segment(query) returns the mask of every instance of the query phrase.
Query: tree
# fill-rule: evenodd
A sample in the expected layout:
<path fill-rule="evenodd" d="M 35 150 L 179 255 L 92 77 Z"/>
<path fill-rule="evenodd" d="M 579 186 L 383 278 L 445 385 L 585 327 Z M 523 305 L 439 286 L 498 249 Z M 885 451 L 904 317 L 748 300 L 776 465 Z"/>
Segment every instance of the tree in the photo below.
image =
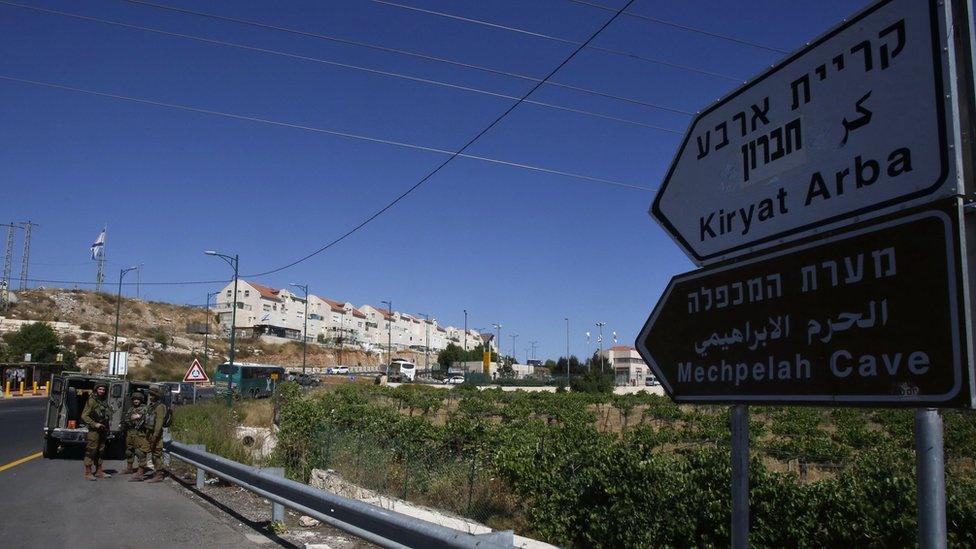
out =
<path fill-rule="evenodd" d="M 467 360 L 467 353 L 459 346 L 453 343 L 449 343 L 446 348 L 440 351 L 437 356 L 437 363 L 441 365 L 442 368 L 449 368 L 456 362 L 462 362 Z"/>
<path fill-rule="evenodd" d="M 597 350 L 587 361 L 587 370 L 600 371 L 604 369 L 612 372 L 612 363 L 609 357 L 601 357 L 600 353 Z"/>
<path fill-rule="evenodd" d="M 575 355 L 571 355 L 568 360 L 571 375 L 576 375 L 582 373 L 585 369 L 581 364 L 579 360 Z M 554 368 L 552 369 L 553 375 L 559 374 L 566 375 L 567 360 L 566 357 L 560 357 L 556 362 Z"/>
<path fill-rule="evenodd" d="M 613 392 L 614 382 L 614 377 L 609 374 L 601 373 L 598 366 L 588 371 L 581 376 L 574 378 L 571 383 L 572 391 L 586 393 L 600 393 L 609 394 Z"/>
<path fill-rule="evenodd" d="M 25 354 L 31 353 L 33 362 L 54 362 L 60 349 L 60 342 L 52 327 L 45 323 L 36 322 L 22 326 L 18 331 L 4 335 L 6 360 L 13 361 L 22 361 Z"/>

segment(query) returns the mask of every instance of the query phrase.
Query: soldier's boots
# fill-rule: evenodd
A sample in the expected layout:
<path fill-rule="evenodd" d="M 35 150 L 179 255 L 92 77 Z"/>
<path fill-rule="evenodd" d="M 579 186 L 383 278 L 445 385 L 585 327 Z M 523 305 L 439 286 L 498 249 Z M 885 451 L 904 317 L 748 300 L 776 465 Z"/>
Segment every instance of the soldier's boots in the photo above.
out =
<path fill-rule="evenodd" d="M 103 467 L 101 463 L 97 466 L 97 469 L 94 476 L 98 478 L 111 478 L 112 476 L 111 474 L 107 474 L 103 471 Z"/>
<path fill-rule="evenodd" d="M 141 466 L 132 473 L 133 476 L 128 480 L 131 482 L 140 482 L 144 480 L 143 476 L 144 474 L 144 469 Z"/>
<path fill-rule="evenodd" d="M 146 482 L 152 483 L 156 483 L 161 482 L 164 480 L 164 475 L 162 471 L 156 471 L 152 478 Z"/>
<path fill-rule="evenodd" d="M 133 462 L 127 462 L 127 464 L 126 468 L 123 472 L 122 474 L 133 474 L 134 471 L 133 466 Z"/>
<path fill-rule="evenodd" d="M 96 479 L 92 474 L 92 466 L 88 465 L 85 465 L 85 472 L 84 477 L 86 480 L 95 481 Z"/>

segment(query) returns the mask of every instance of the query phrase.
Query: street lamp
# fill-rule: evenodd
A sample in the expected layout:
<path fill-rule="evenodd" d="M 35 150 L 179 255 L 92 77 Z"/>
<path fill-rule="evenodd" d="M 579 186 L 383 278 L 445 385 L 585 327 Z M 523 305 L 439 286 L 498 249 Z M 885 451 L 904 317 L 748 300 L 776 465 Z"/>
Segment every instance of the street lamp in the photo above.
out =
<path fill-rule="evenodd" d="M 232 320 L 231 324 L 229 360 L 231 366 L 234 366 L 235 362 L 236 324 L 236 314 L 238 297 L 237 292 L 239 272 L 239 254 L 231 256 L 210 250 L 204 252 L 206 255 L 219 257 L 232 267 L 234 273 L 234 277 L 232 309 Z M 227 400 L 227 404 L 229 408 L 232 404 L 232 376 L 228 375 Z"/>
<path fill-rule="evenodd" d="M 138 266 L 132 266 L 134 267 L 122 268 L 120 272 L 118 287 L 114 341 L 112 355 L 112 361 L 114 361 L 116 373 L 120 367 L 119 366 L 117 350 L 118 344 L 118 338 L 120 315 L 122 281 L 126 273 L 138 269 Z"/>
<path fill-rule="evenodd" d="M 467 341 L 468 329 L 467 325 L 468 315 L 468 311 L 464 308 L 464 337 L 463 341 L 465 353 L 468 351 L 467 346 Z M 465 359 L 468 356 L 465 354 Z"/>
<path fill-rule="evenodd" d="M 386 304 L 388 307 L 388 316 L 387 320 L 388 326 L 388 362 L 387 373 L 389 376 L 389 367 L 392 362 L 392 301 L 382 301 L 381 304 Z"/>
<path fill-rule="evenodd" d="M 308 284 L 303 284 L 291 283 L 290 286 L 296 287 L 302 289 L 304 292 L 305 305 L 302 336 L 303 350 L 302 373 L 305 374 L 306 368 L 307 338 L 308 300 Z"/>
<path fill-rule="evenodd" d="M 517 334 L 510 334 L 510 336 L 513 340 L 512 348 L 513 352 L 512 357 L 514 362 L 517 363 L 517 348 L 516 350 L 517 338 L 520 336 Z"/>
<path fill-rule="evenodd" d="M 607 324 L 604 322 L 597 322 L 596 325 L 599 329 L 599 336 L 598 340 L 600 352 L 601 364 L 601 374 L 604 373 L 605 365 L 605 359 L 603 353 L 603 328 Z"/>

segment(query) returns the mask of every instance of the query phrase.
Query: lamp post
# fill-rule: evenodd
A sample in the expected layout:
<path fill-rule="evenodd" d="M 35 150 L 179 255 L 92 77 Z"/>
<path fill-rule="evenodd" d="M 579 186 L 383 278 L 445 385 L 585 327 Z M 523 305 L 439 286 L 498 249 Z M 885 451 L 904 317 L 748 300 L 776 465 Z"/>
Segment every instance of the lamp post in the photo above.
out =
<path fill-rule="evenodd" d="M 307 330 L 308 308 L 308 284 L 303 284 L 291 283 L 290 286 L 296 287 L 302 289 L 304 293 L 305 306 L 304 313 L 302 339 L 303 346 L 302 367 L 302 373 L 305 374 L 306 368 L 307 344 Z"/>
<path fill-rule="evenodd" d="M 565 318 L 566 324 L 567 347 L 566 350 L 566 381 L 568 386 L 570 382 L 570 327 L 569 318 L 567 317 Z"/>
<path fill-rule="evenodd" d="M 517 342 L 517 338 L 520 336 L 517 334 L 510 334 L 510 337 L 513 339 L 512 350 L 513 353 L 512 356 L 514 362 L 517 363 L 517 347 L 516 349 Z"/>
<path fill-rule="evenodd" d="M 120 271 L 118 286 L 114 339 L 112 355 L 111 361 L 114 361 L 115 371 L 117 372 L 119 368 L 117 349 L 118 345 L 118 337 L 120 317 L 121 293 L 122 285 L 122 281 L 126 273 L 128 273 L 139 268 L 135 265 L 134 267 L 122 268 Z"/>
<path fill-rule="evenodd" d="M 468 329 L 467 325 L 468 315 L 468 311 L 464 308 L 464 337 L 463 342 L 465 354 L 468 350 L 467 347 L 467 341 Z M 467 358 L 466 353 L 465 356 Z"/>
<path fill-rule="evenodd" d="M 239 254 L 231 256 L 210 250 L 203 252 L 207 255 L 218 257 L 225 261 L 234 270 L 234 277 L 232 309 L 232 320 L 230 330 L 230 339 L 229 362 L 232 367 L 235 363 L 236 325 L 236 314 L 238 297 L 237 292 L 239 272 Z M 229 408 L 232 404 L 232 376 L 228 375 L 227 398 L 227 404 Z"/>
<path fill-rule="evenodd" d="M 392 301 L 383 301 L 380 303 L 388 305 L 388 316 L 387 320 L 388 326 L 388 361 L 387 374 L 389 374 L 389 367 L 392 362 Z"/>
<path fill-rule="evenodd" d="M 596 325 L 599 329 L 599 336 L 598 340 L 600 352 L 601 366 L 601 374 L 604 373 L 605 365 L 605 360 L 603 354 L 603 332 L 602 334 L 603 327 L 607 324 L 604 322 L 597 322 Z"/>

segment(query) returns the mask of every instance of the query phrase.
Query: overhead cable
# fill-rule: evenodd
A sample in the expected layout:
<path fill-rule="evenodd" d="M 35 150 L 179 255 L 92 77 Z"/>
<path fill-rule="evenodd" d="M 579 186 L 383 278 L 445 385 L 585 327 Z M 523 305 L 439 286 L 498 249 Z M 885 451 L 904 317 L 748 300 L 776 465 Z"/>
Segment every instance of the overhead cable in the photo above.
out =
<path fill-rule="evenodd" d="M 421 53 L 414 51 L 384 46 L 373 43 L 354 40 L 251 20 L 198 11 L 141 0 L 121 0 L 127 3 L 189 15 L 244 25 L 347 45 L 406 56 L 488 73 L 503 76 L 535 82 L 541 82 L 540 78 L 518 73 Z M 692 116 L 694 112 L 687 110 L 653 103 L 642 100 L 550 80 L 543 83 L 547 86 L 558 87 L 596 96 L 620 101 L 660 110 Z"/>
<path fill-rule="evenodd" d="M 464 155 L 465 151 L 496 126 L 553 76 L 599 35 L 629 7 L 636 0 L 628 0 L 626 4 L 610 17 L 601 27 L 589 36 L 586 41 L 578 46 L 542 79 L 542 81 L 537 83 L 518 100 L 509 107 L 450 156 L 423 177 L 419 181 L 368 217 L 359 224 L 320 248 L 286 265 L 253 276 L 262 276 L 282 271 L 307 260 L 321 253 L 338 244 L 380 216 L 423 185 L 455 159 Z"/>
<path fill-rule="evenodd" d="M 625 16 L 643 20 L 654 23 L 731 42 L 780 54 L 786 54 L 790 51 L 771 46 L 707 30 L 657 18 L 633 11 L 629 11 L 624 14 Z M 585 0 L 566 0 L 569 2 L 592 7 L 606 11 L 615 11 L 614 8 Z"/>
<path fill-rule="evenodd" d="M 444 87 L 461 91 L 517 101 L 518 97 L 473 87 L 361 66 L 270 49 L 219 40 L 188 34 L 174 32 L 95 17 L 11 2 L 7 0 L 0 0 L 0 4 L 47 14 L 60 16 L 104 24 L 214 45 L 234 48 L 308 62 L 321 64 L 429 85 Z M 527 99 L 526 103 L 556 110 L 605 119 L 655 130 L 678 134 L 683 132 L 655 125 L 629 119 L 561 105 Z"/>
<path fill-rule="evenodd" d="M 369 0 L 375 3 L 434 16 L 436 16 L 529 36 L 572 45 L 580 45 L 581 43 L 574 40 L 541 33 L 507 25 L 503 25 L 479 19 L 461 16 L 440 11 L 432 10 L 385 0 Z M 742 82 L 743 78 L 649 57 L 634 53 L 600 46 L 587 45 L 587 49 L 635 59 L 651 63 L 737 82 Z"/>
<path fill-rule="evenodd" d="M 620 181 L 570 172 L 466 153 L 458 154 L 449 150 L 399 141 L 287 122 L 220 111 L 187 105 L 159 101 L 70 86 L 56 83 L 26 79 L 0 74 L 0 80 L 56 89 L 143 104 L 198 113 L 295 129 L 341 137 L 349 139 L 381 144 L 465 158 L 495 164 L 508 166 L 622 187 L 645 191 L 652 191 L 655 189 Z"/>

